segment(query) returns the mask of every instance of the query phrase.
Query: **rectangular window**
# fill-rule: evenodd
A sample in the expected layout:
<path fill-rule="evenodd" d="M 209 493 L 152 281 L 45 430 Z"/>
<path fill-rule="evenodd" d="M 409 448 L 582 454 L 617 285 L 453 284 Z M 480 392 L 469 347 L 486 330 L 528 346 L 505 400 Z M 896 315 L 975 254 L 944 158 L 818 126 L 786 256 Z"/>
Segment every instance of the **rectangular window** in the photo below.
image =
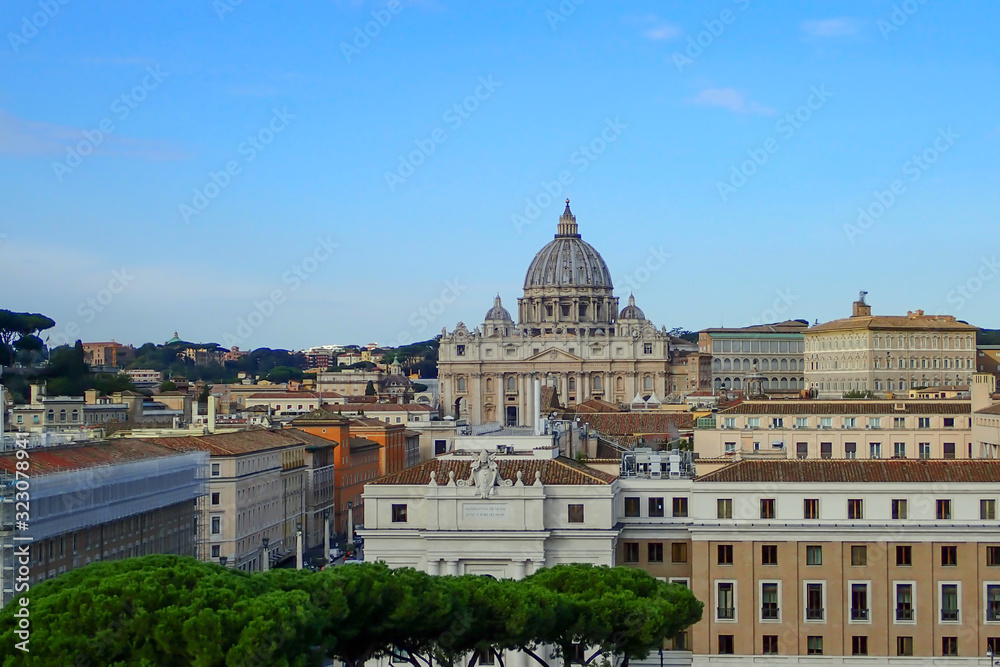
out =
<path fill-rule="evenodd" d="M 958 656 L 958 644 L 957 637 L 942 637 L 942 656 Z"/>
<path fill-rule="evenodd" d="M 980 504 L 980 508 L 981 520 L 996 520 L 996 499 L 981 499 Z"/>
<path fill-rule="evenodd" d="M 688 547 L 687 543 L 671 543 L 671 561 L 674 563 L 684 563 L 688 562 Z"/>
<path fill-rule="evenodd" d="M 848 499 L 848 518 L 854 520 L 859 520 L 864 518 L 863 505 L 863 499 Z"/>
<path fill-rule="evenodd" d="M 217 516 L 213 516 L 211 519 L 211 534 L 216 535 L 221 534 L 221 517 Z"/>
<path fill-rule="evenodd" d="M 625 517 L 640 517 L 640 499 L 637 497 L 624 497 L 625 509 Z"/>
<path fill-rule="evenodd" d="M 874 442 L 870 444 L 870 459 L 881 459 L 881 443 Z"/>
<path fill-rule="evenodd" d="M 913 584 L 896 584 L 895 591 L 895 621 L 914 621 Z"/>
<path fill-rule="evenodd" d="M 957 546 L 941 546 L 941 562 L 942 566 L 957 566 Z"/>
<path fill-rule="evenodd" d="M 857 455 L 857 447 L 856 443 L 850 442 L 852 443 L 845 443 L 845 459 L 856 459 Z"/>
<path fill-rule="evenodd" d="M 806 583 L 806 620 L 824 620 L 825 614 L 823 588 L 823 583 Z"/>
<path fill-rule="evenodd" d="M 951 499 L 936 499 L 936 516 L 938 520 L 949 520 L 952 518 L 951 505 Z"/>
<path fill-rule="evenodd" d="M 434 455 L 440 455 L 446 453 L 447 449 L 447 444 L 446 440 L 440 439 L 436 439 L 434 442 Z"/>
<path fill-rule="evenodd" d="M 996 622 L 1000 621 L 1000 585 L 994 584 L 986 585 L 986 620 L 992 622 Z"/>
<path fill-rule="evenodd" d="M 896 656 L 913 656 L 913 638 L 910 636 L 898 636 L 896 639 Z"/>
<path fill-rule="evenodd" d="M 808 545 L 806 548 L 806 565 L 822 565 L 822 545 Z"/>
<path fill-rule="evenodd" d="M 637 563 L 639 560 L 639 544 L 636 542 L 624 542 L 624 562 L 629 563 Z"/>
<path fill-rule="evenodd" d="M 823 636 L 808 636 L 807 641 L 807 655 L 823 655 Z"/>
<path fill-rule="evenodd" d="M 955 421 L 953 417 L 944 417 L 943 420 L 943 426 L 946 428 L 953 428 L 955 425 Z"/>
<path fill-rule="evenodd" d="M 747 428 L 751 429 L 760 428 L 760 417 L 751 417 L 747 419 Z"/>
<path fill-rule="evenodd" d="M 893 427 L 896 429 L 905 429 L 905 417 L 893 417 Z"/>
<path fill-rule="evenodd" d="M 733 503 L 732 499 L 717 499 L 717 518 L 724 519 L 732 519 L 732 509 Z"/>
<path fill-rule="evenodd" d="M 734 654 L 734 635 L 719 635 L 718 642 L 719 649 L 718 653 L 724 655 Z"/>
<path fill-rule="evenodd" d="M 941 610 L 940 619 L 944 622 L 956 622 L 960 620 L 959 605 L 959 588 L 957 584 L 940 584 L 940 598 Z"/>
<path fill-rule="evenodd" d="M 648 517 L 664 517 L 664 499 L 661 497 L 648 498 Z"/>
<path fill-rule="evenodd" d="M 798 442 L 796 445 L 796 455 L 798 459 L 808 459 L 808 443 L 802 442 Z"/>
<path fill-rule="evenodd" d="M 912 566 L 912 547 L 908 545 L 900 545 L 896 547 L 896 566 Z"/>
<path fill-rule="evenodd" d="M 987 651 L 995 656 L 1000 655 L 1000 637 L 987 637 Z"/>
<path fill-rule="evenodd" d="M 688 498 L 684 497 L 674 497 L 672 503 L 672 517 L 688 517 Z"/>
<path fill-rule="evenodd" d="M 853 621 L 865 621 L 869 620 L 868 594 L 868 587 L 867 583 L 853 583 L 850 588 L 851 602 L 850 619 Z"/>
<path fill-rule="evenodd" d="M 568 504 L 568 523 L 584 523 L 584 504 Z"/>
<path fill-rule="evenodd" d="M 1000 546 L 986 546 L 986 561 L 987 566 L 1000 566 Z"/>
<path fill-rule="evenodd" d="M 867 566 L 867 545 L 851 545 L 851 566 Z"/>
<path fill-rule="evenodd" d="M 663 563 L 663 544 L 660 542 L 650 542 L 647 546 L 647 550 L 648 562 L 655 563 Z"/>
<path fill-rule="evenodd" d="M 761 620 L 780 620 L 779 610 L 778 583 L 761 583 Z"/>
<path fill-rule="evenodd" d="M 735 620 L 734 588 L 735 584 L 730 582 L 719 582 L 717 585 L 717 620 Z"/>
<path fill-rule="evenodd" d="M 852 655 L 859 656 L 863 656 L 868 655 L 868 636 L 852 636 Z"/>
<path fill-rule="evenodd" d="M 724 426 L 728 429 L 736 429 L 736 417 L 726 417 L 723 422 Z"/>
<path fill-rule="evenodd" d="M 820 429 L 827 429 L 832 428 L 832 417 L 820 417 Z"/>
<path fill-rule="evenodd" d="M 220 463 L 211 463 L 211 476 L 215 477 L 220 476 L 221 472 L 220 471 Z"/>
<path fill-rule="evenodd" d="M 719 565 L 733 565 L 733 545 L 730 544 L 726 545 L 717 545 L 717 561 Z"/>
<path fill-rule="evenodd" d="M 393 504 L 391 507 L 391 519 L 393 523 L 407 522 L 407 504 Z"/>
<path fill-rule="evenodd" d="M 907 519 L 907 499 L 893 499 L 891 503 L 892 519 L 903 520 Z"/>
<path fill-rule="evenodd" d="M 906 442 L 895 442 L 894 445 L 893 456 L 896 458 L 906 458 Z"/>
<path fill-rule="evenodd" d="M 795 423 L 796 428 L 803 429 L 808 428 L 808 417 L 797 417 Z"/>
<path fill-rule="evenodd" d="M 778 635 L 762 635 L 762 653 L 765 655 L 774 655 L 778 654 Z"/>
<path fill-rule="evenodd" d="M 219 558 L 221 555 L 221 545 L 211 545 L 211 558 Z"/>
<path fill-rule="evenodd" d="M 943 443 L 943 459 L 955 459 L 955 455 L 956 451 L 955 447 L 955 443 Z"/>
<path fill-rule="evenodd" d="M 219 505 L 220 503 L 220 498 L 221 494 L 218 492 L 213 492 L 211 495 L 211 504 L 214 505 Z"/>
<path fill-rule="evenodd" d="M 778 565 L 777 545 L 761 545 L 761 561 L 763 565 Z"/>
<path fill-rule="evenodd" d="M 930 417 L 918 417 L 918 428 L 923 429 L 930 428 Z"/>
<path fill-rule="evenodd" d="M 775 518 L 775 499 L 760 499 L 760 519 L 771 519 Z"/>
<path fill-rule="evenodd" d="M 803 503 L 803 519 L 819 519 L 819 499 L 804 499 Z"/>
<path fill-rule="evenodd" d="M 919 458 L 923 459 L 927 459 L 931 458 L 931 444 L 923 442 L 918 444 Z"/>

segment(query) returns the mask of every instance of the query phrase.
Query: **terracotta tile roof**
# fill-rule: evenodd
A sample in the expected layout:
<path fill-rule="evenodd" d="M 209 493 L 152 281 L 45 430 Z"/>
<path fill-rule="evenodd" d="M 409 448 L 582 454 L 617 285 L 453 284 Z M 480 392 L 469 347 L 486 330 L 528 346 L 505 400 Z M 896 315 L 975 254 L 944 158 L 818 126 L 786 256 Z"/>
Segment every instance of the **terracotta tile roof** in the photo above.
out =
<path fill-rule="evenodd" d="M 593 413 L 620 412 L 620 406 L 600 399 L 592 398 L 577 405 L 575 409 L 577 413 Z"/>
<path fill-rule="evenodd" d="M 380 419 L 363 417 L 350 417 L 349 420 L 352 425 L 364 427 L 373 427 L 385 429 L 385 428 L 398 426 L 402 428 L 402 424 L 396 425 L 388 424 Z"/>
<path fill-rule="evenodd" d="M 778 323 L 757 325 L 739 328 L 710 328 L 701 330 L 699 333 L 719 334 L 730 333 L 802 333 L 809 326 L 807 321 L 801 320 L 788 320 Z"/>
<path fill-rule="evenodd" d="M 117 439 L 109 441 L 91 444 L 49 447 L 30 450 L 30 474 L 35 476 L 106 465 L 114 465 L 177 455 L 177 451 L 149 442 L 127 439 Z M 0 455 L 0 470 L 15 472 L 17 459 L 14 452 L 6 452 Z"/>
<path fill-rule="evenodd" d="M 697 478 L 695 482 L 723 482 L 730 483 L 743 482 L 856 483 L 885 483 L 899 482 L 924 484 L 933 483 L 1000 483 L 1000 460 L 911 460 L 889 459 L 883 460 L 785 460 L 776 461 L 743 460 Z"/>
<path fill-rule="evenodd" d="M 301 398 L 322 398 L 318 393 L 306 391 L 294 391 L 292 392 L 265 392 L 252 394 L 246 398 L 251 399 L 275 399 L 279 400 Z"/>
<path fill-rule="evenodd" d="M 419 437 L 421 434 L 421 432 L 416 430 L 410 429 L 405 429 L 403 434 L 407 437 Z"/>
<path fill-rule="evenodd" d="M 934 401 L 924 399 L 915 401 L 887 401 L 867 400 L 863 401 L 841 400 L 821 401 L 799 400 L 775 401 L 745 401 L 735 406 L 719 410 L 718 415 L 780 415 L 784 414 L 807 415 L 817 414 L 844 415 L 858 414 L 865 415 L 945 414 L 964 415 L 970 414 L 971 406 L 970 400 L 945 399 Z M 901 405 L 904 409 L 896 409 L 896 405 Z"/>
<path fill-rule="evenodd" d="M 315 435 L 295 428 L 286 429 L 286 430 L 307 444 L 313 447 L 324 447 L 339 446 L 338 442 L 334 440 L 325 438 L 319 435 Z"/>
<path fill-rule="evenodd" d="M 895 329 L 918 330 L 944 330 L 966 332 L 976 332 L 979 328 L 965 322 L 957 320 L 952 316 L 940 315 L 915 315 L 909 316 L 864 316 L 844 318 L 828 322 L 809 328 L 806 333 L 856 329 Z"/>
<path fill-rule="evenodd" d="M 540 473 L 542 484 L 561 485 L 606 485 L 612 483 L 617 477 L 589 467 L 574 460 L 564 457 L 553 459 L 517 458 L 496 457 L 500 479 L 516 481 L 518 471 L 522 471 L 522 480 L 524 484 L 534 484 L 536 470 Z M 426 485 L 430 483 L 432 471 L 435 472 L 438 485 L 447 485 L 449 478 L 449 472 L 454 472 L 455 481 L 471 478 L 472 457 L 463 458 L 437 458 L 399 472 L 375 480 L 370 484 L 387 485 Z"/>
<path fill-rule="evenodd" d="M 976 414 L 996 415 L 1000 415 L 1000 403 L 988 407 L 977 411 L 976 410 Z"/>
<path fill-rule="evenodd" d="M 330 406 L 330 410 L 349 412 L 350 411 L 381 412 L 431 412 L 435 410 L 428 405 L 412 403 L 404 404 L 382 403 L 346 403 Z"/>
<path fill-rule="evenodd" d="M 232 456 L 304 444 L 314 444 L 300 436 L 298 429 L 275 430 L 261 429 L 252 429 L 231 433 L 195 436 L 144 438 L 144 441 L 179 451 L 207 451 L 214 456 Z"/>
<path fill-rule="evenodd" d="M 691 429 L 695 425 L 692 413 L 644 412 L 618 412 L 616 413 L 594 413 L 580 418 L 590 424 L 592 428 L 608 435 L 629 435 L 659 433 L 670 433 L 680 429 Z"/>

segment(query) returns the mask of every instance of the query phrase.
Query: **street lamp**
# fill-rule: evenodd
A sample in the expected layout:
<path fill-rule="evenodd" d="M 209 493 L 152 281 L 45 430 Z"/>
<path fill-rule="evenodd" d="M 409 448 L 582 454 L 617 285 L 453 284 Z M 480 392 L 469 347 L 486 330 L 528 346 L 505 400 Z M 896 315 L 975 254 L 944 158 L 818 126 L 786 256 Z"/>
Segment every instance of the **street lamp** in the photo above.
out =
<path fill-rule="evenodd" d="M 330 527 L 329 523 L 330 513 L 330 509 L 324 509 L 322 513 L 324 524 L 323 542 L 324 548 L 323 558 L 329 561 L 330 557 Z"/>
<path fill-rule="evenodd" d="M 268 546 L 270 541 L 268 537 L 262 537 L 262 546 L 263 550 L 262 557 L 262 571 L 269 571 L 269 555 Z"/>
<path fill-rule="evenodd" d="M 220 556 L 219 561 L 221 566 L 225 568 L 227 564 L 228 558 L 227 556 Z"/>
<path fill-rule="evenodd" d="M 304 564 L 302 525 L 299 521 L 296 525 L 296 569 L 303 569 Z"/>

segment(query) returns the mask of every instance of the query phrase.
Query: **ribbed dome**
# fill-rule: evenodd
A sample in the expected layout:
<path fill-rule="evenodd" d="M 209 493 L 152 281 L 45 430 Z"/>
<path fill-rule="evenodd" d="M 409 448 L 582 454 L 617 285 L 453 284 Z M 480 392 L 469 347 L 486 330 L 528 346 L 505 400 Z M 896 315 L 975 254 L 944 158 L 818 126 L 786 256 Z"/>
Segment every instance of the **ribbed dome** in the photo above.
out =
<path fill-rule="evenodd" d="M 642 310 L 635 305 L 635 300 L 633 295 L 630 295 L 627 306 L 621 310 L 618 319 L 621 320 L 645 320 L 645 316 Z"/>
<path fill-rule="evenodd" d="M 525 279 L 524 288 L 541 287 L 591 287 L 613 289 L 611 274 L 601 255 L 588 243 L 582 240 L 578 232 L 575 216 L 571 213 L 568 199 L 566 208 L 560 220 L 555 238 L 538 252 L 529 267 Z"/>
<path fill-rule="evenodd" d="M 512 324 L 513 322 L 511 315 L 502 305 L 500 296 L 496 295 L 494 302 L 494 305 L 487 313 L 485 317 L 485 321 L 498 321 Z"/>

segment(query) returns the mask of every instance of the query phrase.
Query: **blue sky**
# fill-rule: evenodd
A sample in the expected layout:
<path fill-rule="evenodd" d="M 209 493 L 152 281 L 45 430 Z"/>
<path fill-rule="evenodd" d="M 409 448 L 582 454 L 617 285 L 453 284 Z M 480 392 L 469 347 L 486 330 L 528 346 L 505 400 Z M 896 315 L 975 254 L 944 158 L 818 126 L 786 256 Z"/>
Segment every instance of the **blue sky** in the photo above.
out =
<path fill-rule="evenodd" d="M 377 341 L 392 344 L 430 337 L 460 320 L 477 325 L 499 291 L 513 312 L 528 263 L 551 236 L 568 195 L 584 237 L 604 255 L 624 303 L 630 288 L 654 324 L 693 329 L 796 317 L 823 321 L 847 315 L 858 290 L 866 289 L 875 312 L 897 314 L 918 308 L 955 315 L 983 327 L 999 327 L 996 213 L 1000 206 L 1000 125 L 995 2 L 865 1 L 766 3 L 757 0 L 609 3 L 594 0 L 488 3 L 433 0 L 382 2 L 211 0 L 159 3 L 12 0 L 5 5 L 0 61 L 0 179 L 5 184 L 0 230 L 1 307 L 44 312 L 57 320 L 55 339 L 165 341 L 176 329 L 184 339 L 294 349 L 316 344 Z"/>

